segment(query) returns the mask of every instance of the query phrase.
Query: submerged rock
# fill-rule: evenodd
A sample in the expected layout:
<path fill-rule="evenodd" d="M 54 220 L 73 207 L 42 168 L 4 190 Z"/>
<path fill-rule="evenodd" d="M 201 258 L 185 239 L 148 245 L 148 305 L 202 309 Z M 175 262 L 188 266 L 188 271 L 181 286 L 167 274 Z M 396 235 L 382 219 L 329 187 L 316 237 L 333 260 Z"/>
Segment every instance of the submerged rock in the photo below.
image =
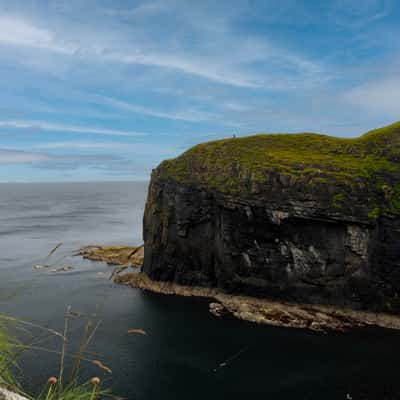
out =
<path fill-rule="evenodd" d="M 224 306 L 222 304 L 213 302 L 209 304 L 209 309 L 210 313 L 217 317 L 221 317 L 226 311 Z"/>
<path fill-rule="evenodd" d="M 70 271 L 74 269 L 72 266 L 65 265 L 61 267 L 56 267 L 48 265 L 37 265 L 33 267 L 33 270 L 39 270 L 46 269 L 50 269 L 50 272 L 66 272 Z"/>
<path fill-rule="evenodd" d="M 197 145 L 177 158 L 163 162 L 152 174 L 144 217 L 144 259 L 143 272 L 154 281 L 170 282 L 190 287 L 217 288 L 225 292 L 312 304 L 317 303 L 357 309 L 400 311 L 400 123 L 366 134 L 356 139 L 340 139 L 317 134 L 263 135 L 223 140 Z M 247 306 L 235 310 L 239 316 L 249 320 Z M 270 314 L 262 312 L 256 320 L 268 319 Z M 284 314 L 274 318 L 287 319 Z"/>
<path fill-rule="evenodd" d="M 56 268 L 52 269 L 51 272 L 67 272 L 73 270 L 73 267 L 71 266 L 66 265 L 58 268 Z"/>

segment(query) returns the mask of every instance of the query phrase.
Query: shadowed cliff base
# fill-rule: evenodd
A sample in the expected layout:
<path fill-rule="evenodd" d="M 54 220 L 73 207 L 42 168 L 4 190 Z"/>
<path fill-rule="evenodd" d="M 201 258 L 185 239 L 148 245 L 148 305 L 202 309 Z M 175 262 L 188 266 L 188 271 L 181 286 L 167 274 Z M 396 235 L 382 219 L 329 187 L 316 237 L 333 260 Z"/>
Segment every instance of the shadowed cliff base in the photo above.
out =
<path fill-rule="evenodd" d="M 246 296 L 231 295 L 214 288 L 180 285 L 172 282 L 154 281 L 142 273 L 127 273 L 122 275 L 118 275 L 113 279 L 116 283 L 128 285 L 132 287 L 167 295 L 176 295 L 190 297 L 201 297 L 213 299 L 219 303 L 210 303 L 210 312 L 217 316 L 228 313 L 239 319 L 255 323 L 290 328 L 306 329 L 318 332 L 326 332 L 333 331 L 344 332 L 352 329 L 370 326 L 377 326 L 385 328 L 400 329 L 400 317 L 387 314 L 331 307 L 322 305 L 298 304 L 280 302 Z"/>
<path fill-rule="evenodd" d="M 113 273 L 114 283 L 123 284 L 136 288 L 162 294 L 213 299 L 217 302 L 210 302 L 210 313 L 218 317 L 229 314 L 239 319 L 255 323 L 290 328 L 306 329 L 318 332 L 326 332 L 333 331 L 344 332 L 352 329 L 370 326 L 377 326 L 385 328 L 400 329 L 400 317 L 382 313 L 367 312 L 316 304 L 299 304 L 275 301 L 248 296 L 231 295 L 216 288 L 182 285 L 173 282 L 157 281 L 152 280 L 144 273 L 121 273 L 124 269 L 117 268 Z M 106 262 L 111 265 L 136 268 L 141 266 L 143 262 L 143 246 L 115 246 L 84 246 L 77 254 L 87 259 Z"/>

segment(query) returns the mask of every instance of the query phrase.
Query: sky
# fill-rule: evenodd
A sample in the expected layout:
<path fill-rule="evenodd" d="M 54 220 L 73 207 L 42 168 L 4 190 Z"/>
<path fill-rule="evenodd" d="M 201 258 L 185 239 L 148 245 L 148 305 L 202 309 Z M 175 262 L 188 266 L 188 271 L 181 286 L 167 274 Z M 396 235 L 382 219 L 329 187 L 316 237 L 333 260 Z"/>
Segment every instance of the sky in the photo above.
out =
<path fill-rule="evenodd" d="M 0 182 L 135 180 L 148 180 L 151 171 L 164 159 L 175 157 L 196 143 L 227 137 L 270 132 L 316 132 L 345 137 L 353 137 L 374 128 L 400 120 L 400 1 L 394 0 L 108 0 L 0 0 Z"/>

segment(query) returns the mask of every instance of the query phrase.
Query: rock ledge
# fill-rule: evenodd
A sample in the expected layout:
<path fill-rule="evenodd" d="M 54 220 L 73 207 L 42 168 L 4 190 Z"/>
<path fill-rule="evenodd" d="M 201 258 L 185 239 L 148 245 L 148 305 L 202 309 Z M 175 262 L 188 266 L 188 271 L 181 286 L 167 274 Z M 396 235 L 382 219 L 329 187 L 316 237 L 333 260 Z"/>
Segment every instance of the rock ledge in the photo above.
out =
<path fill-rule="evenodd" d="M 214 301 L 210 311 L 218 310 L 218 314 L 226 311 L 239 319 L 255 323 L 282 327 L 306 329 L 318 332 L 326 332 L 333 331 L 344 332 L 356 328 L 362 328 L 368 326 L 376 326 L 395 329 L 400 329 L 400 317 L 384 314 L 377 314 L 369 312 L 338 308 L 320 305 L 298 304 L 280 302 L 246 296 L 237 296 L 228 294 L 214 288 L 181 285 L 171 282 L 156 281 L 152 280 L 142 273 L 127 273 L 127 274 L 115 276 L 115 282 L 161 294 L 200 297 L 213 299 L 219 303 L 217 307 Z"/>

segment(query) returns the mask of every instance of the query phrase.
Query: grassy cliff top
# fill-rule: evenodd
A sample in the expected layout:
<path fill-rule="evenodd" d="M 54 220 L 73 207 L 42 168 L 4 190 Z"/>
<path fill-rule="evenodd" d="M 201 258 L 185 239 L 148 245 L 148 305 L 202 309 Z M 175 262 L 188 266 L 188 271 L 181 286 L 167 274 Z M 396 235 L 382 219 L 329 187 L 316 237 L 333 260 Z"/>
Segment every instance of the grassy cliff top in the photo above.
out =
<path fill-rule="evenodd" d="M 281 174 L 287 175 L 295 179 L 302 178 L 323 180 L 338 179 L 343 182 L 350 182 L 360 178 L 367 178 L 377 174 L 391 174 L 399 170 L 400 162 L 400 122 L 389 126 L 371 131 L 357 138 L 338 138 L 320 134 L 310 133 L 288 134 L 261 134 L 245 137 L 225 139 L 196 145 L 175 159 L 167 160 L 160 165 L 159 170 L 163 178 L 171 178 L 180 182 L 198 182 L 223 192 L 235 187 L 238 181 L 247 175 L 251 180 L 261 182 L 266 179 L 268 172 L 277 171 Z"/>

